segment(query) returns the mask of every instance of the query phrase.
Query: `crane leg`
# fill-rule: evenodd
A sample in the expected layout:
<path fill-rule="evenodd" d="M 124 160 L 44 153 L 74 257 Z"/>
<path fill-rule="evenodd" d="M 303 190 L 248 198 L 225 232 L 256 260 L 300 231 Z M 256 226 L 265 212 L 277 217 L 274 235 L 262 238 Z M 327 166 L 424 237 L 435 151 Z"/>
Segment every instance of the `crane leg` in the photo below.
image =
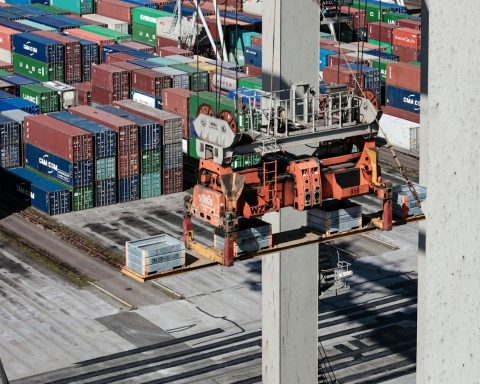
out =
<path fill-rule="evenodd" d="M 190 242 L 193 241 L 193 227 L 191 213 L 191 204 L 192 200 L 191 196 L 186 196 L 184 199 L 184 208 L 183 231 L 183 239 L 185 243 L 186 246 L 189 247 Z"/>
<path fill-rule="evenodd" d="M 231 235 L 227 235 L 225 238 L 223 256 L 224 254 L 224 263 L 223 263 L 226 267 L 230 267 L 234 265 L 234 239 Z"/>

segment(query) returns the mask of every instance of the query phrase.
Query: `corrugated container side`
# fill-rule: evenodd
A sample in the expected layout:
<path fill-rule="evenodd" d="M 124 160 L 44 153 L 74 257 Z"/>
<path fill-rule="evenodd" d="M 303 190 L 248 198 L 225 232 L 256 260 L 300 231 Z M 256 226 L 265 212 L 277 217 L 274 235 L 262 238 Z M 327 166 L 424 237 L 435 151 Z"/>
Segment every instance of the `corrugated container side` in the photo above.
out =
<path fill-rule="evenodd" d="M 140 185 L 138 176 L 131 176 L 133 177 L 121 178 L 118 179 L 118 190 L 119 188 L 118 194 L 119 198 L 118 199 L 119 203 L 123 203 L 140 199 Z"/>
<path fill-rule="evenodd" d="M 117 182 L 115 178 L 114 179 L 102 180 L 95 182 L 95 206 L 99 207 L 104 206 L 115 204 L 117 203 Z"/>
<path fill-rule="evenodd" d="M 163 193 L 164 195 L 176 193 L 183 191 L 183 167 L 175 169 L 170 169 L 163 171 L 163 180 L 162 178 Z"/>

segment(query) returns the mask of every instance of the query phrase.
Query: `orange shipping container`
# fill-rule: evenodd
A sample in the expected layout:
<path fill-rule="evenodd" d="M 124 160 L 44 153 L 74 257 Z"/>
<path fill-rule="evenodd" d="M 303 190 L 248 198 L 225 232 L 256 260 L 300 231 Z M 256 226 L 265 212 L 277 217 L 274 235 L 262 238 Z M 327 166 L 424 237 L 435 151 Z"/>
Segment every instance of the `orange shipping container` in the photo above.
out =
<path fill-rule="evenodd" d="M 409 28 L 398 28 L 393 31 L 393 45 L 397 45 L 418 50 L 420 49 L 421 39 L 421 32 L 417 30 Z"/>
<path fill-rule="evenodd" d="M 11 51 L 12 49 L 12 35 L 20 32 L 16 30 L 7 27 L 1 26 L 0 27 L 0 48 L 5 49 Z"/>

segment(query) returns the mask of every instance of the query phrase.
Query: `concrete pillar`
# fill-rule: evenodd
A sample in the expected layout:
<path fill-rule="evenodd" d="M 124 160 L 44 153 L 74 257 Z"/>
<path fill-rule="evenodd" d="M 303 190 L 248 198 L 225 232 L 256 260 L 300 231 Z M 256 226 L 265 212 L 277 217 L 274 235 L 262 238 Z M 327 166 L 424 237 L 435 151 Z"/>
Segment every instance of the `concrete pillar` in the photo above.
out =
<path fill-rule="evenodd" d="M 310 246 L 270 255 L 262 259 L 262 382 L 266 384 L 280 384 L 313 383 L 318 381 L 318 251 L 317 246 Z M 310 0 L 263 0 L 262 44 L 263 90 L 270 91 L 289 90 L 293 84 L 307 84 L 314 87 L 318 86 L 320 13 L 318 2 Z M 274 231 L 286 230 L 300 227 L 304 222 L 305 214 L 291 209 L 284 209 L 281 214 L 270 214 L 266 219 L 272 223 Z"/>
<path fill-rule="evenodd" d="M 418 333 L 417 362 L 417 384 L 478 383 L 480 375 L 480 202 L 480 135 L 478 107 L 480 103 L 480 95 L 476 68 L 480 68 L 480 46 L 478 39 L 480 28 L 480 3 L 467 0 L 450 1 L 424 0 L 422 15 L 422 49 L 424 57 L 422 64 L 421 134 L 420 139 L 421 167 L 420 182 L 428 188 L 424 211 L 428 220 L 420 227 L 419 254 Z"/>
<path fill-rule="evenodd" d="M 318 247 L 317 244 L 270 255 L 264 257 L 262 263 L 262 383 L 267 384 L 282 384 L 313 383 L 318 381 Z M 303 224 L 305 216 L 303 212 L 299 212 L 287 207 L 284 212 L 267 215 L 264 219 L 272 224 L 274 232 L 295 228 Z"/>

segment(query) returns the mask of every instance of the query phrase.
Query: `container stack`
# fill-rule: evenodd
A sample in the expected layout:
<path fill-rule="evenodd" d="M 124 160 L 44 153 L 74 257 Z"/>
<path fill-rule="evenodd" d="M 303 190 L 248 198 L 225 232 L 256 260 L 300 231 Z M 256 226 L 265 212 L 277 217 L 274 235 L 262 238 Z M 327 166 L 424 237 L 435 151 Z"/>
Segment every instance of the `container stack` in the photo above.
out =
<path fill-rule="evenodd" d="M 147 45 L 155 47 L 156 45 L 156 37 L 157 19 L 163 17 L 171 17 L 174 15 L 169 12 L 165 12 L 155 9 L 144 7 L 140 7 L 132 9 L 132 35 L 135 40 Z"/>
<path fill-rule="evenodd" d="M 101 64 L 92 67 L 92 101 L 102 105 L 107 105 L 111 104 L 115 101 L 126 99 L 128 99 L 130 94 L 130 79 L 129 72 L 116 66 L 105 64 Z"/>
<path fill-rule="evenodd" d="M 14 66 L 15 72 L 32 78 L 41 81 L 64 81 L 64 62 L 65 52 L 63 44 L 51 39 L 29 33 L 13 34 L 13 47 L 12 62 Z"/>
<path fill-rule="evenodd" d="M 194 158 L 199 158 L 196 154 L 196 139 L 194 133 L 190 131 L 190 99 L 192 92 L 187 89 L 179 88 L 172 88 L 168 89 L 164 89 L 162 93 L 163 110 L 177 114 L 182 117 L 182 146 L 183 152 Z"/>
<path fill-rule="evenodd" d="M 401 62 L 414 62 L 419 61 L 420 57 L 421 39 L 421 31 L 416 29 L 408 28 L 398 28 L 393 30 L 393 39 L 392 41 L 393 45 L 392 49 L 392 53 L 399 56 Z"/>
<path fill-rule="evenodd" d="M 70 124 L 86 131 L 94 135 L 94 174 L 95 206 L 98 207 L 117 203 L 117 175 L 116 168 L 117 160 L 116 155 L 117 139 L 117 135 L 115 131 L 104 126 L 66 112 L 57 112 L 49 115 L 49 116 L 65 123 Z"/>
<path fill-rule="evenodd" d="M 96 107 L 103 111 L 110 113 L 128 120 L 133 124 L 137 124 L 139 128 L 139 135 L 140 181 L 140 190 L 141 198 L 144 199 L 162 195 L 162 157 L 161 134 L 161 128 L 160 124 L 154 121 L 111 106 Z"/>
<path fill-rule="evenodd" d="M 54 112 L 59 110 L 59 96 L 55 90 L 44 85 L 40 84 L 30 84 L 26 85 L 20 85 L 20 97 L 33 103 L 37 104 L 39 107 L 39 113 L 43 113 Z"/>
<path fill-rule="evenodd" d="M 46 115 L 26 117 L 24 125 L 25 159 L 25 165 L 64 184 L 72 193 L 72 210 L 76 211 L 94 207 L 93 178 L 93 137 L 90 133 L 71 125 L 56 120 Z"/>
<path fill-rule="evenodd" d="M 414 122 L 419 123 L 420 119 L 420 66 L 413 64 L 399 62 L 397 63 L 389 63 L 386 67 L 386 105 L 383 110 L 388 114 L 407 120 Z"/>
<path fill-rule="evenodd" d="M 19 123 L 7 117 L 0 115 L 0 166 L 3 168 L 21 167 L 21 127 Z"/>
<path fill-rule="evenodd" d="M 162 111 L 137 103 L 131 100 L 124 100 L 113 103 L 118 107 L 133 114 L 141 116 L 154 121 L 160 124 L 162 132 L 162 176 L 163 194 L 170 194 L 183 191 L 183 167 L 182 144 L 182 118 L 179 116 L 170 112 Z"/>
<path fill-rule="evenodd" d="M 139 164 L 139 139 L 138 126 L 130 121 L 103 111 L 94 108 L 89 106 L 79 106 L 74 108 L 70 108 L 69 112 L 112 129 L 117 133 L 117 174 L 118 202 L 123 203 L 140 199 Z"/>
<path fill-rule="evenodd" d="M 171 270 L 185 265 L 185 246 L 183 241 L 174 238 L 166 234 L 161 235 L 139 240 L 126 242 L 126 267 L 138 275 L 144 278 L 154 274 Z"/>

